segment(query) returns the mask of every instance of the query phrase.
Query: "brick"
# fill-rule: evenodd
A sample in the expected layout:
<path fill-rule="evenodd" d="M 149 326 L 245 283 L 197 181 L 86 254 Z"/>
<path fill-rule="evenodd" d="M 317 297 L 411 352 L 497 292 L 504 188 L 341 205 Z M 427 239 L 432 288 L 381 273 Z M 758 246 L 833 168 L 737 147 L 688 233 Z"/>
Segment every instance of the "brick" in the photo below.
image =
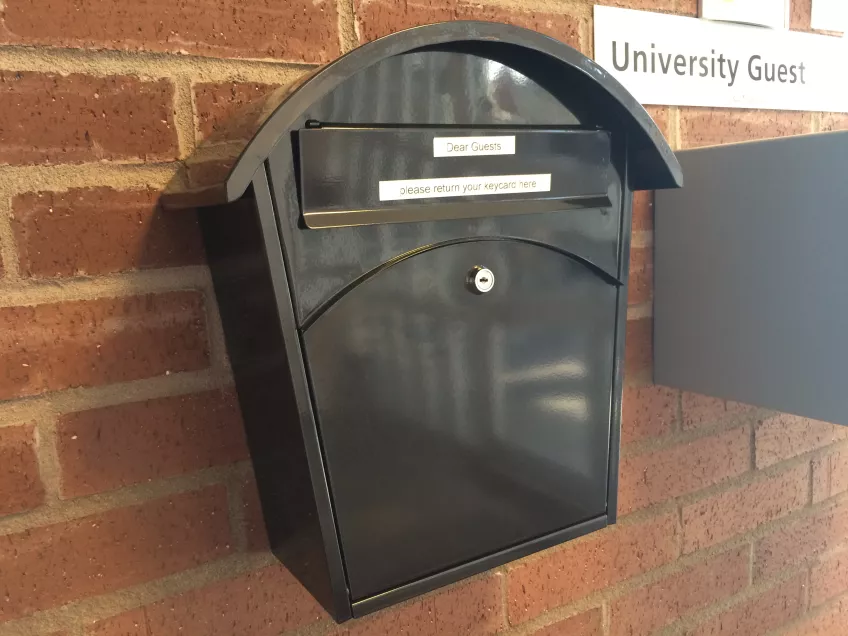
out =
<path fill-rule="evenodd" d="M 808 502 L 809 480 L 809 465 L 802 465 L 771 477 L 762 478 L 750 484 L 721 493 L 684 507 L 682 511 L 684 552 L 688 553 L 717 544 L 727 539 L 784 516 L 803 507 Z"/>
<path fill-rule="evenodd" d="M 810 584 L 809 593 L 811 606 L 818 606 L 835 597 L 839 596 L 848 591 L 848 552 L 844 551 L 824 559 L 818 564 L 812 567 L 810 574 Z"/>
<path fill-rule="evenodd" d="M 440 636 L 444 634 L 460 634 L 473 636 L 496 633 L 503 628 L 501 600 L 502 577 L 501 573 L 492 573 L 481 578 L 459 584 L 430 596 L 416 599 L 398 608 L 390 608 L 369 617 L 356 621 L 339 634 L 339 636 Z"/>
<path fill-rule="evenodd" d="M 147 621 L 144 608 L 137 608 L 109 618 L 103 619 L 87 627 L 84 632 L 86 636 L 149 636 L 147 629 Z"/>
<path fill-rule="evenodd" d="M 681 148 L 689 148 L 802 134 L 811 132 L 812 122 L 812 114 L 805 112 L 771 111 L 731 109 L 692 108 L 681 108 L 680 117 Z"/>
<path fill-rule="evenodd" d="M 0 622 L 9 620 L 75 600 L 106 593 L 181 571 L 221 557 L 231 552 L 226 490 L 221 485 L 199 491 L 181 494 L 54 525 L 36 528 L 5 536 L 0 544 L 0 568 L 6 581 L 15 582 L 5 587 L 5 602 L 0 605 Z"/>
<path fill-rule="evenodd" d="M 431 599 L 418 597 L 401 606 L 388 609 L 364 618 L 339 632 L 336 636 L 436 636 L 437 634 Z"/>
<path fill-rule="evenodd" d="M 750 436 L 747 428 L 738 428 L 710 437 L 704 438 L 687 443 L 646 453 L 622 458 L 620 468 L 619 495 L 619 512 L 627 513 L 686 494 L 699 490 L 746 472 L 750 465 Z"/>
<path fill-rule="evenodd" d="M 186 172 L 189 185 L 191 189 L 197 189 L 204 188 L 221 184 L 229 174 L 236 160 L 236 157 L 226 159 L 217 159 L 209 161 L 186 161 Z"/>
<path fill-rule="evenodd" d="M 652 438 L 660 437 L 669 433 L 673 430 L 678 417 L 678 397 L 679 393 L 675 390 L 660 386 L 650 386 L 638 388 L 627 386 L 623 392 L 621 441 L 625 444 Z"/>
<path fill-rule="evenodd" d="M 843 449 L 834 452 L 830 454 L 829 479 L 830 484 L 829 495 L 834 496 L 848 491 L 848 451 Z"/>
<path fill-rule="evenodd" d="M 126 3 L 119 0 L 6 0 L 2 43 L 104 49 L 171 52 L 226 57 L 273 58 L 290 61 L 321 63 L 334 59 L 339 53 L 337 4 L 331 0 L 295 0 L 256 3 L 249 0 L 224 0 L 213 3 L 197 0 L 170 2 L 163 0 L 145 3 Z"/>
<path fill-rule="evenodd" d="M 637 248 L 631 248 L 630 261 L 630 266 L 628 286 L 628 304 L 633 305 L 642 304 L 650 301 L 653 295 L 653 248 L 649 247 L 645 248 Z"/>
<path fill-rule="evenodd" d="M 646 11 L 658 11 L 673 12 L 675 3 L 675 0 L 598 0 L 592 4 L 598 5 L 613 6 Z"/>
<path fill-rule="evenodd" d="M 227 580 L 221 581 L 139 608 L 97 622 L 88 627 L 85 636 L 169 636 L 180 633 L 188 635 L 201 634 L 208 636 L 229 636 L 233 634 L 249 634 L 253 636 L 275 636 L 281 632 L 300 628 L 327 617 L 318 604 L 282 565 L 274 565 Z"/>
<path fill-rule="evenodd" d="M 690 613 L 739 592 L 748 585 L 749 546 L 744 546 L 689 567 L 681 572 L 639 589 L 613 601 L 610 607 L 610 636 L 646 636 Z"/>
<path fill-rule="evenodd" d="M 813 491 L 813 503 L 818 503 L 828 498 L 848 491 L 848 451 L 840 449 L 812 459 L 811 461 L 813 473 L 812 483 Z"/>
<path fill-rule="evenodd" d="M 532 636 L 603 636 L 602 616 L 602 612 L 600 608 L 595 608 L 586 612 L 573 616 L 548 626 L 538 631 L 532 633 Z"/>
<path fill-rule="evenodd" d="M 678 14 L 696 17 L 699 15 L 699 0 L 678 0 L 675 11 Z"/>
<path fill-rule="evenodd" d="M 653 321 L 649 318 L 633 320 L 628 320 L 626 327 L 625 360 L 625 376 L 628 382 L 632 385 L 636 384 L 645 385 L 649 383 L 651 377 L 653 354 Z"/>
<path fill-rule="evenodd" d="M 688 636 L 761 636 L 799 617 L 803 612 L 803 576 L 798 576 L 766 591 L 754 598 L 736 605 L 690 632 Z"/>
<path fill-rule="evenodd" d="M 211 137 L 217 141 L 248 140 L 252 138 L 258 128 L 255 117 L 237 117 L 241 112 L 253 106 L 279 86 L 255 82 L 230 82 L 225 84 L 213 83 L 201 83 L 194 86 L 194 96 L 197 119 L 197 132 L 198 140 Z"/>
<path fill-rule="evenodd" d="M 724 424 L 730 419 L 725 400 L 683 391 L 681 398 L 681 406 L 682 428 L 687 431 Z"/>
<path fill-rule="evenodd" d="M 503 22 L 538 31 L 560 40 L 580 50 L 580 19 L 575 16 L 474 3 L 449 0 L 410 0 L 402 3 L 391 0 L 356 0 L 355 5 L 360 41 L 364 42 L 411 27 L 437 22 L 455 20 L 478 20 Z"/>
<path fill-rule="evenodd" d="M 619 525 L 593 534 L 509 567 L 508 576 L 508 613 L 511 624 L 522 623 L 558 606 L 566 605 L 578 599 L 673 561 L 678 555 L 677 513 L 668 513 L 642 522 Z"/>
<path fill-rule="evenodd" d="M 67 498 L 98 493 L 126 486 L 247 459 L 248 455 L 236 394 L 231 390 L 172 397 L 107 407 L 62 415 L 58 425 L 58 452 L 62 473 L 62 496 Z"/>
<path fill-rule="evenodd" d="M 794 30 L 807 31 L 811 31 L 811 22 L 812 0 L 791 0 L 790 29 Z"/>
<path fill-rule="evenodd" d="M 645 108 L 656 124 L 668 143 L 671 144 L 671 112 L 669 106 L 646 106 Z"/>
<path fill-rule="evenodd" d="M 163 161 L 176 159 L 179 153 L 173 118 L 173 86 L 169 80 L 146 81 L 126 76 L 94 77 L 81 74 L 60 75 L 31 72 L 0 71 L 0 164 L 69 163 L 108 160 L 130 160 Z M 62 30 L 79 21 L 79 17 L 64 20 L 52 15 L 49 20 L 40 20 Z M 14 6 L 28 9 L 32 4 L 28 1 L 14 2 Z M 13 10 L 12 3 L 6 3 L 6 16 Z"/>
<path fill-rule="evenodd" d="M 654 191 L 637 191 L 633 193 L 632 214 L 632 231 L 651 231 L 653 228 L 654 206 Z"/>
<path fill-rule="evenodd" d="M 826 499 L 830 496 L 830 456 L 826 456 L 815 458 L 811 461 L 812 479 L 812 503 L 818 503 Z"/>
<path fill-rule="evenodd" d="M 822 132 L 826 132 L 842 130 L 848 130 L 848 114 L 842 113 L 823 113 L 821 127 Z"/>
<path fill-rule="evenodd" d="M 848 625 L 848 599 L 844 599 L 806 617 L 802 622 L 791 629 L 782 633 L 781 636 L 844 636 L 846 632 L 846 625 Z"/>
<path fill-rule="evenodd" d="M 247 543 L 247 549 L 251 551 L 265 551 L 269 549 L 269 540 L 264 522 L 261 503 L 255 478 L 252 474 L 240 484 L 241 504 L 242 508 L 241 512 Z"/>
<path fill-rule="evenodd" d="M 106 187 L 72 189 L 65 192 L 32 192 L 16 196 L 13 200 L 13 224 L 20 261 L 22 276 L 40 278 L 103 274 L 141 269 L 202 264 L 205 260 L 197 218 L 195 210 L 163 211 L 158 204 L 158 192 L 151 189 L 121 191 Z"/>
<path fill-rule="evenodd" d="M 22 512 L 39 506 L 44 500 L 44 487 L 40 477 L 36 449 L 37 444 L 33 425 L 15 425 L 17 426 L 0 427 L 0 516 Z"/>
<path fill-rule="evenodd" d="M 319 605 L 285 568 L 279 564 L 226 581 L 220 582 L 167 599 L 146 608 L 148 631 L 149 636 L 168 636 L 174 634 L 203 634 L 207 636 L 229 636 L 233 634 L 249 634 L 253 636 L 275 636 L 281 632 L 300 628 L 328 617 Z"/>
<path fill-rule="evenodd" d="M 762 421 L 757 425 L 755 434 L 756 464 L 758 468 L 768 467 L 786 459 L 820 448 L 841 440 L 848 439 L 848 428 L 787 414 L 781 414 Z"/>
<path fill-rule="evenodd" d="M 829 551 L 845 542 L 848 531 L 848 506 L 844 505 L 825 509 L 781 527 L 756 542 L 754 556 L 754 573 L 756 580 L 773 576 L 787 567 L 802 563 L 818 555 Z"/>
<path fill-rule="evenodd" d="M 157 376 L 172 372 L 198 370 L 208 366 L 209 358 L 202 294 L 195 292 L 172 292 L 140 296 L 77 301 L 31 306 L 0 308 L 0 366 L 6 370 L 0 378 L 0 400 L 77 387 L 93 386 Z"/>

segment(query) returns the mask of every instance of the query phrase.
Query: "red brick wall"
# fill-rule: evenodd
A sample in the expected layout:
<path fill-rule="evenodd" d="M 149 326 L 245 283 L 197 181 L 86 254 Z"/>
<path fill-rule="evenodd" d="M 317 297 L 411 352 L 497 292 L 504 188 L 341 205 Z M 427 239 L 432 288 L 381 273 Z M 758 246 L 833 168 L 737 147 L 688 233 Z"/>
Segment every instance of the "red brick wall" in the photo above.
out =
<path fill-rule="evenodd" d="M 490 0 L 479 4 L 454 0 L 150 0 L 3 0 L 0 11 L 0 636 L 196 636 L 303 634 L 474 634 L 759 636 L 769 633 L 848 634 L 848 429 L 650 385 L 652 227 L 651 196 L 636 198 L 628 338 L 619 525 L 338 628 L 268 552 L 217 312 L 193 213 L 162 213 L 157 196 L 171 180 L 207 180 L 253 131 L 232 128 L 223 142 L 197 149 L 199 141 L 219 131 L 238 107 L 364 41 L 415 23 L 470 17 L 508 21 L 548 33 L 592 55 L 591 0 Z M 675 148 L 848 127 L 846 115 L 656 107 L 650 110 Z M 609 0 L 612 4 L 694 15 L 696 0 Z M 811 0 L 794 0 L 793 26 L 808 29 Z M 180 162 L 199 153 L 210 165 L 185 173 Z"/>

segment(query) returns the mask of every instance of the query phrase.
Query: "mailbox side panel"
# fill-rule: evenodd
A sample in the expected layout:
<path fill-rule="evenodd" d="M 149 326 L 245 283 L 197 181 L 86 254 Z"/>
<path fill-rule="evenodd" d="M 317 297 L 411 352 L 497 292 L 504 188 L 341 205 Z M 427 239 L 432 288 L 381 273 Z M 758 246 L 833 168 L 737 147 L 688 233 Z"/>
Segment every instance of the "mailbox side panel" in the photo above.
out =
<path fill-rule="evenodd" d="M 656 383 L 835 423 L 848 424 L 844 371 L 848 351 L 844 318 L 848 310 L 845 277 L 848 261 L 845 240 L 848 229 L 846 171 L 848 164 L 848 133 L 830 133 L 706 148 L 678 153 L 686 176 L 686 188 L 656 193 L 655 251 L 654 370 Z"/>
<path fill-rule="evenodd" d="M 304 425 L 308 434 L 311 417 L 308 394 L 294 377 L 298 371 L 303 372 L 300 354 L 286 341 L 298 337 L 292 322 L 288 336 L 285 332 L 286 318 L 279 304 L 291 301 L 286 290 L 280 294 L 280 283 L 286 284 L 276 226 L 264 227 L 262 215 L 273 220 L 269 193 L 265 184 L 265 192 L 250 192 L 233 205 L 205 209 L 200 216 L 205 246 L 225 333 L 227 348 L 236 383 L 271 549 L 274 553 L 337 621 L 350 619 L 351 613 L 338 547 L 333 532 L 328 536 L 325 526 L 333 524 L 329 501 L 322 502 L 320 490 L 323 483 L 326 497 L 326 481 L 315 475 L 315 458 L 310 456 Z M 277 277 L 283 279 L 274 281 L 273 265 L 275 244 L 279 259 Z"/>

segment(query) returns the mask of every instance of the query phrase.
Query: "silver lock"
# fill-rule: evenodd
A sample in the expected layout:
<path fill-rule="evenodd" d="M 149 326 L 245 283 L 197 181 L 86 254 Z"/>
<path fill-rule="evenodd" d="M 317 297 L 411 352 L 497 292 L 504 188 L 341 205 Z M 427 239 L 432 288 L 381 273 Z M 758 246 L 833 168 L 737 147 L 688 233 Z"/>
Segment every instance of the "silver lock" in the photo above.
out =
<path fill-rule="evenodd" d="M 467 281 L 468 285 L 473 293 L 482 294 L 490 291 L 494 287 L 495 280 L 493 272 L 488 268 L 481 266 L 474 266 L 468 274 Z"/>

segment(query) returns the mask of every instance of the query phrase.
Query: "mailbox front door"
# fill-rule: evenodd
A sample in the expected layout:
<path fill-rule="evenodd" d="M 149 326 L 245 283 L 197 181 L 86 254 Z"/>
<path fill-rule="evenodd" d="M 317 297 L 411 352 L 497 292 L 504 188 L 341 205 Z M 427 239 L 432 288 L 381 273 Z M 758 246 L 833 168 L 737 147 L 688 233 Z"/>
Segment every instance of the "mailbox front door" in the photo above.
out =
<path fill-rule="evenodd" d="M 434 246 L 384 266 L 351 287 L 304 329 L 302 335 L 352 601 L 357 601 L 518 544 L 606 514 L 613 373 L 618 286 L 594 266 L 550 247 L 514 239 L 472 240 Z M 490 270 L 482 282 L 473 280 L 480 267 Z"/>

